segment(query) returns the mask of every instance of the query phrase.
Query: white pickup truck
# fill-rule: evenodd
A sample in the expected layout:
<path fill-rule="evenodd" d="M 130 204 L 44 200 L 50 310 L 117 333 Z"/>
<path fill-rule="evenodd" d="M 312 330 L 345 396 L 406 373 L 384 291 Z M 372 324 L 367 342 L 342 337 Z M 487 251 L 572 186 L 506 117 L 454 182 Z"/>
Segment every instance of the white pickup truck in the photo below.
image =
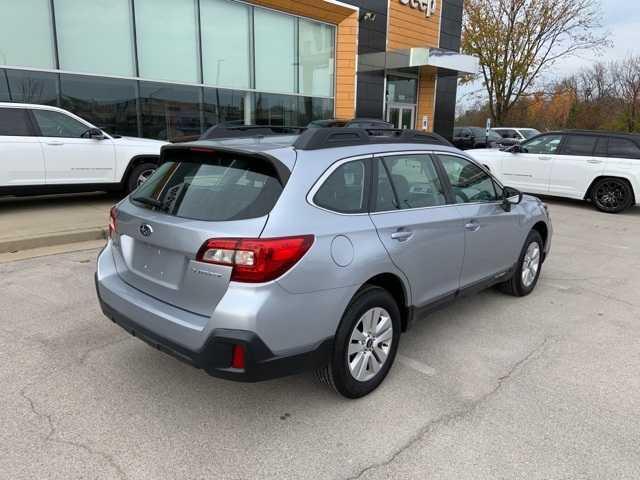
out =
<path fill-rule="evenodd" d="M 149 177 L 155 170 L 162 146 L 168 143 L 155 140 L 110 135 L 83 119 L 65 110 L 51 106 L 11 103 L 0 103 L 0 195 L 26 195 L 106 190 L 121 190 L 130 192 Z"/>

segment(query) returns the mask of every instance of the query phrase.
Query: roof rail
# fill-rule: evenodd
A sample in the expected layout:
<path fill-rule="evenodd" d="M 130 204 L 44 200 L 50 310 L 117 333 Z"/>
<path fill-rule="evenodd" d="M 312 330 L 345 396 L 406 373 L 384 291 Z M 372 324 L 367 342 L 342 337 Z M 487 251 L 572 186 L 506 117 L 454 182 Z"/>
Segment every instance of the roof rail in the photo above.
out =
<path fill-rule="evenodd" d="M 222 123 L 214 126 L 205 131 L 199 138 L 201 140 L 214 140 L 236 138 L 258 137 L 284 135 L 299 135 L 304 129 L 301 127 L 286 127 L 266 125 L 249 125 L 230 123 Z"/>
<path fill-rule="evenodd" d="M 446 139 L 437 134 L 415 130 L 410 130 L 375 128 L 370 129 L 354 128 L 318 128 L 307 130 L 301 133 L 293 145 L 297 150 L 316 150 L 350 146 L 355 146 L 373 144 L 399 144 L 403 143 L 416 144 L 430 144 L 452 146 Z"/>

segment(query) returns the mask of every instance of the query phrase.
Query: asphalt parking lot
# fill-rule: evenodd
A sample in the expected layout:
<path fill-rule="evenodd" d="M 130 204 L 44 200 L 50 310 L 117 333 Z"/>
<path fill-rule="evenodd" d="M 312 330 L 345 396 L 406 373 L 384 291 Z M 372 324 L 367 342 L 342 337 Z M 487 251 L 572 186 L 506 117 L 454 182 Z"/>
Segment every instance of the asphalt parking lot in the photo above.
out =
<path fill-rule="evenodd" d="M 352 478 L 521 479 L 640 479 L 640 207 L 617 216 L 599 213 L 584 203 L 548 200 L 555 229 L 553 248 L 535 293 L 519 300 L 491 290 L 461 301 L 421 321 L 401 339 L 399 359 L 382 387 L 367 397 L 353 402 L 337 397 L 307 374 L 259 384 L 240 384 L 214 379 L 151 348 L 107 321 L 99 311 L 94 292 L 95 249 L 0 264 L 0 477 L 10 479 L 217 479 L 286 478 L 343 479 Z"/>

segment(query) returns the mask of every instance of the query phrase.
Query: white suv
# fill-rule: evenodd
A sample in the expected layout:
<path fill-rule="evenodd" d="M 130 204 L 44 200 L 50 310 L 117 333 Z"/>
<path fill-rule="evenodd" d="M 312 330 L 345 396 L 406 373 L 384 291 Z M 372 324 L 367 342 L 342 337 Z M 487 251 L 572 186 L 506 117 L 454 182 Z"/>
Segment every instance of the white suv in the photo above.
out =
<path fill-rule="evenodd" d="M 475 159 L 484 165 L 503 182 L 524 192 L 579 199 L 590 200 L 598 210 L 610 213 L 618 213 L 640 202 L 640 135 L 583 131 L 545 133 L 502 151 L 481 149 L 466 151 Z"/>
<path fill-rule="evenodd" d="M 131 191 L 155 171 L 161 148 L 167 142 L 145 139 L 109 135 L 85 120 L 65 110 L 49 106 L 11 103 L 0 103 L 0 195 L 22 195 L 102 190 L 121 190 Z"/>

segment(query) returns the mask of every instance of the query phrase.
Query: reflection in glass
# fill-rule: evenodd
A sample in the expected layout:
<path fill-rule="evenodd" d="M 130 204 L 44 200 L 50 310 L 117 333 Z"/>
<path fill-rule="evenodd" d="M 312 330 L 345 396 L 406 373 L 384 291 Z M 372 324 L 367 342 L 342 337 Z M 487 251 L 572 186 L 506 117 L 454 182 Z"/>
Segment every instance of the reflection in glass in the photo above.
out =
<path fill-rule="evenodd" d="M 300 19 L 299 24 L 299 71 L 300 93 L 312 96 L 324 96 L 328 97 L 333 95 L 334 51 L 334 36 L 335 28 L 325 24 Z"/>
<path fill-rule="evenodd" d="M 244 89 L 250 87 L 250 7 L 240 3 L 224 0 L 201 0 L 201 25 L 204 84 Z"/>
<path fill-rule="evenodd" d="M 296 18 L 291 16 L 281 14 L 260 8 L 256 8 L 254 12 L 255 62 L 256 89 L 271 92 L 296 93 L 296 67 L 295 42 Z"/>
<path fill-rule="evenodd" d="M 48 69 L 56 69 L 53 44 L 53 32 L 50 8 L 50 0 L 0 0 L 0 64 Z"/>
<path fill-rule="evenodd" d="M 259 125 L 286 126 L 299 126 L 298 105 L 298 97 L 285 95 L 255 93 L 255 109 L 254 124 Z"/>
<path fill-rule="evenodd" d="M 142 133 L 143 137 L 162 139 L 173 141 L 190 139 L 201 135 L 200 114 L 200 102 L 201 88 L 195 87 L 146 82 L 140 82 L 140 96 L 142 120 Z"/>
<path fill-rule="evenodd" d="M 415 104 L 417 100 L 417 79 L 392 75 L 388 75 L 387 82 L 388 102 L 407 103 Z"/>
<path fill-rule="evenodd" d="M 11 102 L 40 104 L 58 106 L 58 74 L 54 73 L 37 72 L 7 69 L 5 78 L 8 79 L 8 91 Z"/>
<path fill-rule="evenodd" d="M 315 120 L 321 120 L 333 118 L 334 105 L 333 99 L 306 97 L 298 97 L 298 126 L 306 126 L 311 122 Z"/>
<path fill-rule="evenodd" d="M 10 102 L 11 100 L 9 93 L 8 77 L 5 69 L 0 69 L 0 102 Z"/>
<path fill-rule="evenodd" d="M 61 68 L 63 70 L 124 76 L 135 76 L 132 21 L 129 0 L 93 0 L 89 2 L 85 0 L 55 0 L 55 18 Z"/>
<path fill-rule="evenodd" d="M 194 0 L 135 0 L 136 22 L 140 76 L 151 79 L 191 82 L 199 82 L 199 61 L 196 6 Z"/>
<path fill-rule="evenodd" d="M 139 136 L 137 122 L 137 97 L 135 81 L 73 75 L 61 75 L 61 106 L 110 133 L 120 135 Z"/>
<path fill-rule="evenodd" d="M 205 130 L 216 124 L 223 122 L 234 122 L 243 123 L 245 115 L 245 98 L 246 92 L 240 91 L 210 88 L 204 88 L 204 101 L 203 106 L 204 128 Z"/>

